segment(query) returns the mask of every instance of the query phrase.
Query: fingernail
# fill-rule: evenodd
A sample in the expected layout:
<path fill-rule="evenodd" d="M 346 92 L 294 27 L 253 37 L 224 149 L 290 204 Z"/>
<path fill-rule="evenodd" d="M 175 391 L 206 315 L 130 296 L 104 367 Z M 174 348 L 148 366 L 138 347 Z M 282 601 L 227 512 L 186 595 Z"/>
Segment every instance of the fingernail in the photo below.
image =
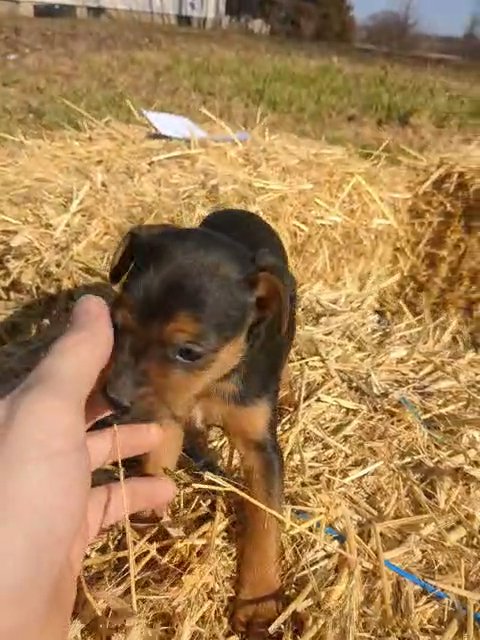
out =
<path fill-rule="evenodd" d="M 105 311 L 106 304 L 102 299 L 97 296 L 87 294 L 80 298 L 75 305 L 72 314 L 72 323 L 76 325 L 81 325 L 90 323 L 98 318 L 101 313 Z"/>
<path fill-rule="evenodd" d="M 171 502 L 175 497 L 177 493 L 177 488 L 173 481 L 167 478 L 157 478 L 158 487 L 159 505 L 163 506 Z"/>
<path fill-rule="evenodd" d="M 161 426 L 157 423 L 149 423 L 147 426 L 148 432 L 150 437 L 157 443 L 159 443 L 162 438 L 163 435 Z"/>

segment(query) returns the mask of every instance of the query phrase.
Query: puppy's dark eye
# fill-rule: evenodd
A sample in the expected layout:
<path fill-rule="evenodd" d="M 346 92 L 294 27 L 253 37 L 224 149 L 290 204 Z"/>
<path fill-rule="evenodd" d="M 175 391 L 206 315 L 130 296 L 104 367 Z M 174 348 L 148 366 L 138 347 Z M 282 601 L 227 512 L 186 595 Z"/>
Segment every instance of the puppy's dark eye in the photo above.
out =
<path fill-rule="evenodd" d="M 174 356 L 177 361 L 181 363 L 192 363 L 197 362 L 203 357 L 204 353 L 203 349 L 197 345 L 189 344 L 185 344 L 178 347 L 174 352 Z"/>

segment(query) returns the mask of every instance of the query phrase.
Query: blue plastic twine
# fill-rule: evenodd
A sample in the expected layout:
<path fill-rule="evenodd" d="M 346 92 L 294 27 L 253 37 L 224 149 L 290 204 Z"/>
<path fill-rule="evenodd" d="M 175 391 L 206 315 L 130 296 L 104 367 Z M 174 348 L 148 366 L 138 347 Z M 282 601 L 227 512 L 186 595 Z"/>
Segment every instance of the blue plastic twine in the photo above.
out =
<path fill-rule="evenodd" d="M 433 597 L 441 601 L 448 601 L 453 602 L 449 595 L 428 582 L 396 565 L 388 560 L 384 560 L 384 565 L 386 568 L 407 581 L 419 587 Z M 324 530 L 326 534 L 333 538 L 336 541 L 343 544 L 347 541 L 345 535 L 333 528 L 327 526 Z M 292 511 L 296 517 L 304 521 L 310 520 L 311 516 L 306 512 L 299 510 Z M 193 460 L 200 468 L 204 465 L 205 461 L 201 458 L 194 456 Z M 475 612 L 473 616 L 476 623 L 480 625 L 480 612 Z M 224 478 L 228 476 L 218 468 L 215 468 L 215 473 Z M 402 404 L 408 408 L 409 401 L 404 398 Z M 317 522 L 316 529 L 320 528 L 321 524 Z M 466 612 L 464 608 L 459 611 Z"/>
<path fill-rule="evenodd" d="M 438 600 L 444 601 L 446 600 L 451 601 L 451 597 L 446 593 L 415 575 L 394 564 L 388 560 L 384 560 L 384 566 L 388 569 L 409 582 L 419 587 Z M 325 527 L 325 532 L 340 543 L 344 543 L 346 541 L 346 537 L 341 533 L 330 527 Z M 295 510 L 294 513 L 298 518 L 305 521 L 309 520 L 311 516 L 306 512 Z M 475 612 L 473 616 L 477 624 L 480 624 L 480 612 Z M 316 528 L 322 527 L 320 523 L 316 525 Z M 460 610 L 465 614 L 465 609 Z"/>

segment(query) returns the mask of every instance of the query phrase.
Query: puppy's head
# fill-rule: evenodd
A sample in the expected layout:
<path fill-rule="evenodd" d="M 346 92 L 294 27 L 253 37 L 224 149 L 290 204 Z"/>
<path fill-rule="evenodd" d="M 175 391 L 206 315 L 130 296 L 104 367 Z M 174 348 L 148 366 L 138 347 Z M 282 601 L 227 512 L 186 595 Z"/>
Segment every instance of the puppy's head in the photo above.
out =
<path fill-rule="evenodd" d="M 114 257 L 110 272 L 110 282 L 121 287 L 112 307 L 112 319 L 114 327 L 114 346 L 111 361 L 106 371 L 105 394 L 115 408 L 147 418 L 172 417 L 181 420 L 190 414 L 197 397 L 235 368 L 245 354 L 250 326 L 271 320 L 277 323 L 279 333 L 285 331 L 288 318 L 287 296 L 270 256 L 262 252 L 254 257 L 243 247 L 223 236 L 201 228 L 186 229 L 165 225 L 151 225 L 133 228 L 123 239 Z"/>

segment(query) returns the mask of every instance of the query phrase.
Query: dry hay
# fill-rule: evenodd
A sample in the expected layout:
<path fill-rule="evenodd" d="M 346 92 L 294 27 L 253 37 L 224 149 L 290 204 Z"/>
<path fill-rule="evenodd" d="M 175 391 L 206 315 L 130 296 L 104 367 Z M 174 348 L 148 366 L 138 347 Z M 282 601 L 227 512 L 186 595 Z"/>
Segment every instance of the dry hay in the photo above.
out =
<path fill-rule="evenodd" d="M 259 132 L 249 144 L 198 147 L 145 139 L 145 129 L 109 123 L 43 140 L 12 140 L 0 148 L 0 230 L 3 250 L 0 283 L 0 317 L 3 321 L 0 369 L 9 381 L 34 361 L 39 349 L 58 331 L 66 308 L 79 290 L 25 306 L 32 299 L 103 279 L 109 257 L 120 235 L 132 224 L 156 220 L 193 224 L 211 207 L 228 204 L 260 210 L 279 229 L 289 249 L 300 284 L 299 332 L 291 362 L 296 398 L 292 406 L 282 406 L 280 437 L 286 460 L 285 583 L 297 606 L 310 616 L 310 626 L 302 638 L 454 638 L 455 628 L 473 638 L 473 609 L 479 605 L 479 568 L 480 431 L 478 427 L 480 359 L 470 344 L 461 314 L 431 317 L 420 304 L 415 315 L 401 299 L 391 319 L 381 311 L 379 301 L 402 282 L 398 255 L 413 255 L 412 236 L 406 226 L 409 210 L 427 211 L 437 195 L 456 207 L 457 190 L 447 191 L 455 172 L 468 187 L 470 173 L 462 168 L 476 151 L 469 148 L 434 171 L 435 180 L 422 190 L 432 172 L 428 159 L 408 154 L 398 164 L 387 163 L 381 151 L 367 161 L 342 148 L 327 147 L 318 142 Z M 122 526 L 100 537 L 85 562 L 71 638 L 229 639 L 227 612 L 233 590 L 235 513 L 228 498 L 231 489 L 215 477 L 192 480 L 184 470 L 177 474 L 181 490 L 174 510 L 177 537 L 160 527 L 133 530 L 133 547 L 128 550 Z M 381 567 L 384 558 L 442 586 L 469 614 L 457 621 L 454 607 L 438 602 Z M 324 526 L 330 524 L 347 534 L 347 544 L 340 546 L 325 535 Z M 310 513 L 312 520 L 298 524 L 291 515 L 293 506 Z M 128 555 L 135 566 L 135 588 L 132 594 Z M 222 436 L 215 433 L 214 446 L 225 453 Z M 443 176 L 439 195 L 434 184 Z"/>

